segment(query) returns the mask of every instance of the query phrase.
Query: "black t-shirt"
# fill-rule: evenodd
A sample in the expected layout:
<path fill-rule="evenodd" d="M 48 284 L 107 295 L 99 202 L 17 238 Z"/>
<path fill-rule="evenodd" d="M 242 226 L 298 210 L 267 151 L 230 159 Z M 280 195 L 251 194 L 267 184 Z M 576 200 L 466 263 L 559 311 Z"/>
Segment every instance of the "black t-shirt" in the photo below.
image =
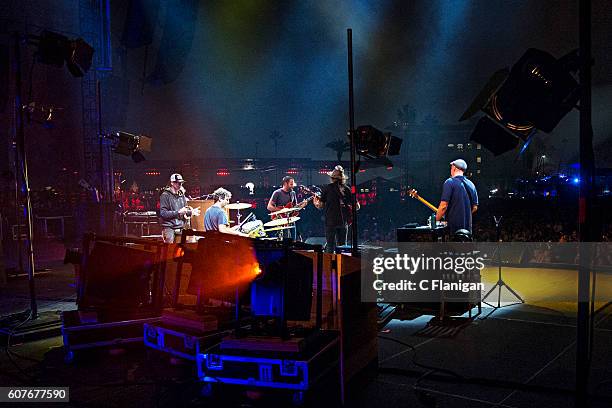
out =
<path fill-rule="evenodd" d="M 350 188 L 346 185 L 341 185 L 338 183 L 331 183 L 322 187 L 320 200 L 324 203 L 325 221 L 326 226 L 330 227 L 335 226 L 343 226 L 347 224 L 349 220 L 348 207 L 351 203 L 351 193 Z"/>
<path fill-rule="evenodd" d="M 290 202 L 297 204 L 296 194 L 294 191 L 286 192 L 281 188 L 274 191 L 271 197 L 271 201 L 274 206 L 279 207 L 283 207 Z"/>

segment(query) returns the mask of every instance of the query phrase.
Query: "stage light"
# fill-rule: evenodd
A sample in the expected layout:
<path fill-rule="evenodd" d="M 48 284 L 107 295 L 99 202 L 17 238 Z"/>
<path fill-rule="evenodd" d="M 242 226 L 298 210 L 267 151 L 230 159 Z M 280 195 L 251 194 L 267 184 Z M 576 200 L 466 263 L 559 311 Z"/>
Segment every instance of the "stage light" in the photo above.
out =
<path fill-rule="evenodd" d="M 578 184 L 580 183 L 580 179 L 579 178 L 575 178 L 572 180 L 574 184 Z"/>
<path fill-rule="evenodd" d="M 384 133 L 377 129 L 368 125 L 358 127 L 355 131 L 357 151 L 360 155 L 371 158 L 376 158 L 388 156 L 398 155 L 402 144 L 402 139 L 392 136 L 391 133 Z"/>
<path fill-rule="evenodd" d="M 546 52 L 535 49 L 528 49 L 510 71 L 506 68 L 496 71 L 459 120 L 466 120 L 481 110 L 486 115 L 479 120 L 470 138 L 497 155 L 513 150 L 522 139 L 526 143 L 538 129 L 549 134 L 563 117 L 575 106 L 579 99 L 579 85 L 573 76 L 577 69 L 578 54 L 574 51 L 559 59 Z"/>
<path fill-rule="evenodd" d="M 38 40 L 38 60 L 42 63 L 62 67 L 65 63 L 70 73 L 76 77 L 82 77 L 90 68 L 92 64 L 94 49 L 82 39 L 69 40 L 66 36 L 49 31 L 43 31 Z"/>
<path fill-rule="evenodd" d="M 143 135 L 135 135 L 125 132 L 118 132 L 110 137 L 113 142 L 113 146 L 112 147 L 114 152 L 121 155 L 130 156 L 135 163 L 139 163 L 147 159 L 141 152 L 150 152 L 151 150 L 152 139 Z"/>

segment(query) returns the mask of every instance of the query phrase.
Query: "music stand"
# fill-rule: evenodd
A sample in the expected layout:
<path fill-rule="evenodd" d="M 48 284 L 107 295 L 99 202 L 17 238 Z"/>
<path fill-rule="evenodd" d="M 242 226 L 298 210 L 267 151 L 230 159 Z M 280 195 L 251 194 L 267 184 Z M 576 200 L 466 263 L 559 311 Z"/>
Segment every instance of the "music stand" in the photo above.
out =
<path fill-rule="evenodd" d="M 495 309 L 498 309 L 502 307 L 510 306 L 525 303 L 521 296 L 514 291 L 502 278 L 501 247 L 500 243 L 501 241 L 501 224 L 502 216 L 499 217 L 493 216 L 496 228 L 497 249 L 498 261 L 498 280 L 488 292 L 482 297 L 481 302 Z M 501 293 L 502 287 L 506 287 L 509 292 L 516 297 L 520 301 L 501 306 Z M 497 307 L 493 305 L 484 300 L 498 287 Z"/>

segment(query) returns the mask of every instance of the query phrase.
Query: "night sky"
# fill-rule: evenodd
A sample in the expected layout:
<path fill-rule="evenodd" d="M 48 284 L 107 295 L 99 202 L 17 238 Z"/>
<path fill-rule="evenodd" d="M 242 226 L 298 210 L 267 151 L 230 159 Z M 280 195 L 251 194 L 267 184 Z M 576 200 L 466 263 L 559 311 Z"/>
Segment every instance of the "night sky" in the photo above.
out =
<path fill-rule="evenodd" d="M 332 158 L 334 153 L 323 145 L 344 135 L 348 124 L 346 28 L 353 28 L 356 122 L 384 128 L 396 119 L 397 109 L 408 103 L 417 110 L 417 122 L 431 115 L 442 123 L 455 123 L 491 74 L 499 68 L 511 66 L 528 47 L 541 48 L 559 57 L 578 46 L 578 9 L 575 1 L 349 1 L 288 2 L 256 1 L 203 2 L 161 0 L 152 44 L 148 48 L 147 81 L 141 94 L 144 48 L 127 49 L 120 64 L 115 61 L 114 74 L 130 81 L 130 94 L 125 123 L 127 129 L 149 133 L 155 140 L 155 150 L 149 158 L 174 158 L 220 156 L 255 156 L 257 141 L 259 157 L 273 156 L 274 148 L 268 134 L 276 129 L 285 136 L 280 143 L 279 156 Z M 604 0 L 593 4 L 593 47 L 595 56 L 593 102 L 596 141 L 609 137 L 612 118 L 608 109 L 612 96 L 612 13 Z M 563 120 L 552 135 L 541 136 L 546 143 L 555 145 L 569 157 L 575 151 L 578 113 L 574 111 Z M 164 28 L 174 20 L 181 20 L 195 12 L 192 31 L 186 23 L 178 50 L 168 51 Z M 125 23 L 126 5 L 115 2 L 113 9 L 114 46 L 118 44 Z M 165 84 L 151 77 L 161 61 L 162 67 L 177 79 Z M 167 65 L 168 53 L 173 64 Z"/>
<path fill-rule="evenodd" d="M 578 47 L 578 1 L 443 0 L 439 1 L 294 1 L 249 0 L 217 1 L 179 0 L 111 0 L 112 74 L 102 76 L 102 113 L 104 130 L 147 134 L 153 138 L 153 152 L 147 155 L 148 160 L 222 157 L 273 157 L 274 145 L 269 136 L 274 130 L 284 135 L 279 144 L 279 156 L 332 160 L 336 154 L 324 144 L 344 136 L 348 127 L 347 28 L 353 29 L 356 125 L 370 124 L 382 130 L 397 119 L 397 110 L 408 104 L 416 110 L 418 123 L 432 117 L 442 124 L 455 124 L 493 72 L 512 65 L 530 47 L 540 48 L 559 57 Z M 34 47 L 24 52 L 25 89 L 29 89 L 31 72 L 33 102 L 59 107 L 53 131 L 32 123 L 26 130 L 32 157 L 44 157 L 52 161 L 31 160 L 34 185 L 49 185 L 60 169 L 79 170 L 77 145 L 82 136 L 81 80 L 72 78 L 67 70 L 39 64 L 32 67 Z M 612 138 L 612 9 L 605 0 L 593 1 L 593 120 L 596 145 Z M 7 22 L 6 29 L 36 34 L 47 28 L 72 37 L 85 36 L 80 16 L 79 1 L 9 0 L 0 4 L 0 22 Z M 550 135 L 537 136 L 544 143 L 543 152 L 564 162 L 575 162 L 578 143 L 578 111 L 571 111 Z M 126 30 L 145 17 L 151 23 L 150 45 L 126 40 Z M 131 3 L 144 4 L 144 12 L 130 23 L 128 10 Z M 612 167 L 612 159 L 595 148 L 599 166 Z M 10 128 L 9 110 L 0 115 L 2 125 Z"/>

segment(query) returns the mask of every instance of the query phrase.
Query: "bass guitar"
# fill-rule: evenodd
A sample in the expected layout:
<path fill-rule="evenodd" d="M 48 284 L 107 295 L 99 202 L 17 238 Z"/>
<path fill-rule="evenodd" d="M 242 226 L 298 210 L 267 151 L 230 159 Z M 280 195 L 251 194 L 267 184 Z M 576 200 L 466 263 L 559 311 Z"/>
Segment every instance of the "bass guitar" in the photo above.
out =
<path fill-rule="evenodd" d="M 417 190 L 411 188 L 408 191 L 409 196 L 419 201 L 436 213 L 439 209 L 418 194 Z"/>

